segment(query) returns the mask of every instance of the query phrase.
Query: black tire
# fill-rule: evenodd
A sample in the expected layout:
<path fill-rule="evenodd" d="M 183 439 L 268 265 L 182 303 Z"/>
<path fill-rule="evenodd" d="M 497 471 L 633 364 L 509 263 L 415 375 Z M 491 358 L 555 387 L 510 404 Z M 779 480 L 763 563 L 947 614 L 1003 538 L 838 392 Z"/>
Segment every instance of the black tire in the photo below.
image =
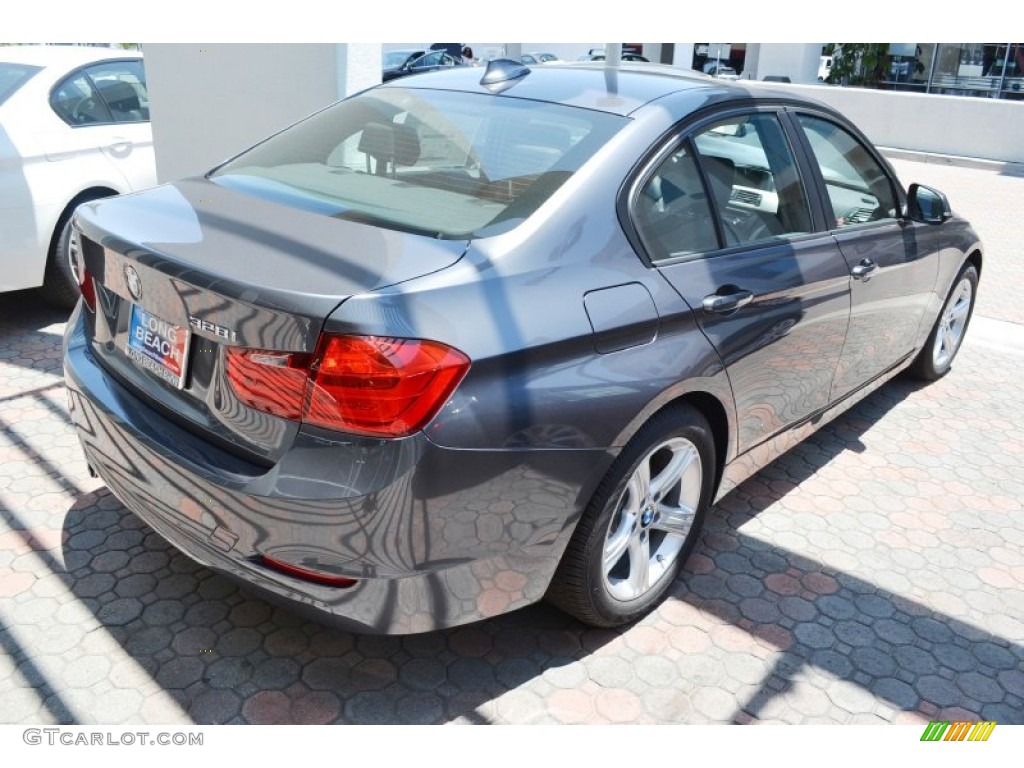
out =
<path fill-rule="evenodd" d="M 74 308 L 80 295 L 80 291 L 70 263 L 70 245 L 72 208 L 64 216 L 58 224 L 58 235 L 55 240 L 47 261 L 43 285 L 39 290 L 45 301 L 57 307 L 70 310 Z"/>
<path fill-rule="evenodd" d="M 925 381 L 934 381 L 946 374 L 950 369 L 966 333 L 975 306 L 978 284 L 978 272 L 973 264 L 967 263 L 962 268 L 954 281 L 927 340 L 908 370 L 912 376 Z M 951 348 L 936 349 L 937 341 L 944 332 L 952 315 L 956 314 L 960 311 L 960 315 L 954 322 L 954 333 L 950 344 Z M 966 310 L 957 310 L 965 300 L 965 291 L 970 291 L 966 298 Z"/>
<path fill-rule="evenodd" d="M 690 406 L 676 406 L 658 413 L 630 441 L 608 471 L 579 522 L 546 595 L 547 600 L 584 623 L 598 627 L 613 627 L 629 623 L 650 612 L 664 597 L 697 542 L 704 518 L 712 499 L 715 474 L 715 453 L 712 432 L 705 418 Z M 660 526 L 670 525 L 669 510 L 681 510 L 684 494 L 693 513 L 688 529 L 681 521 L 671 534 Z M 636 585 L 633 558 L 633 546 L 639 547 L 637 563 L 644 563 L 643 547 L 647 547 L 647 576 Z M 650 495 L 633 490 L 642 486 L 633 477 L 644 462 L 648 470 Z M 675 486 L 669 480 L 675 460 L 685 465 Z M 624 534 L 631 541 L 617 556 Z M 673 560 L 658 554 L 675 552 Z M 653 499 L 663 492 L 657 504 Z"/>

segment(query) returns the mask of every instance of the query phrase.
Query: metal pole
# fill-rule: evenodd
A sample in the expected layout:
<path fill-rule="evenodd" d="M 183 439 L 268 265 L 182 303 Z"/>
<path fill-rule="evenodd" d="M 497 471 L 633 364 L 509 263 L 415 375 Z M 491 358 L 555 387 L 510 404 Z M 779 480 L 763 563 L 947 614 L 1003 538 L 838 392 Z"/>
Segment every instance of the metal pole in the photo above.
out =
<path fill-rule="evenodd" d="M 1006 76 L 1010 58 L 1010 49 L 1011 43 L 1006 43 L 1006 50 L 999 86 L 994 97 L 997 98 L 1001 98 L 1002 96 L 1003 89 L 1005 85 Z"/>
<path fill-rule="evenodd" d="M 935 43 L 933 46 L 933 52 L 931 64 L 929 71 L 928 80 L 926 87 L 926 93 L 930 93 L 938 60 L 939 48 L 939 44 Z"/>

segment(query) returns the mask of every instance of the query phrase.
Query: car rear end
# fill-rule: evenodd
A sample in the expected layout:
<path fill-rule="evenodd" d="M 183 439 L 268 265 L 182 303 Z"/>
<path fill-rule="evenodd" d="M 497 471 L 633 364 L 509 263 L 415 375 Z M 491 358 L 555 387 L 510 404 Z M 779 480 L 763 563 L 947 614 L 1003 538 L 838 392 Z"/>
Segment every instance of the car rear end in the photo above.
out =
<path fill-rule="evenodd" d="M 415 285 L 418 279 L 443 272 L 462 259 L 476 228 L 509 229 L 516 221 L 491 224 L 513 201 L 497 197 L 472 198 L 458 186 L 467 156 L 453 164 L 439 132 L 421 125 L 413 138 L 405 123 L 365 114 L 366 98 L 337 120 L 328 115 L 256 148 L 211 175 L 81 207 L 75 215 L 73 251 L 83 298 L 69 321 L 65 342 L 65 369 L 71 415 L 90 466 L 124 504 L 190 557 L 323 620 L 358 631 L 397 633 L 423 631 L 470 621 L 534 602 L 542 596 L 555 567 L 585 479 L 595 466 L 587 452 L 562 452 L 539 481 L 519 451 L 460 450 L 457 439 L 442 446 L 424 435 L 424 427 L 443 422 L 450 397 L 477 361 L 442 338 L 424 338 L 412 320 L 366 298 L 389 286 Z M 412 123 L 399 94 L 369 105 Z M 550 162 L 550 151 L 535 148 L 521 163 Z M 359 295 L 359 316 L 346 316 L 346 302 Z M 307 163 L 310 145 L 324 148 L 320 161 Z M 423 189 L 436 204 L 433 213 L 420 204 Z M 369 316 L 380 333 L 359 333 Z M 343 176 L 345 200 L 329 184 Z M 504 156 L 491 158 L 494 166 L 516 164 Z M 395 170 L 402 164 L 412 167 L 405 180 Z M 478 522 L 491 507 L 503 514 Z"/>

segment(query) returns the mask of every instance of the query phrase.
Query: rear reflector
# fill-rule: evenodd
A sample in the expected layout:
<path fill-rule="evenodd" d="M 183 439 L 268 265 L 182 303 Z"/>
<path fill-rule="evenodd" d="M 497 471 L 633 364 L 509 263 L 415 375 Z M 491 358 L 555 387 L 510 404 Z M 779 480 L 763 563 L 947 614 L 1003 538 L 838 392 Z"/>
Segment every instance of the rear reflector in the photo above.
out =
<path fill-rule="evenodd" d="M 72 227 L 71 235 L 68 243 L 70 267 L 86 306 L 90 311 L 95 312 L 96 303 L 95 286 L 91 275 L 85 266 L 81 245 L 80 237 L 77 229 Z"/>
<path fill-rule="evenodd" d="M 458 350 L 434 341 L 366 336 L 322 334 L 315 355 L 227 347 L 226 370 L 228 379 L 241 402 L 263 412 L 333 430 L 380 437 L 400 437 L 412 434 L 427 424 L 447 401 L 469 369 L 470 359 Z"/>
<path fill-rule="evenodd" d="M 82 280 L 79 284 L 80 291 L 86 306 L 90 311 L 95 312 L 96 306 L 96 298 L 94 281 L 90 273 L 83 266 L 81 270 Z"/>
<path fill-rule="evenodd" d="M 294 577 L 319 584 L 344 588 L 351 587 L 357 584 L 357 580 L 346 577 L 334 575 L 298 566 L 264 555 L 259 555 L 259 561 L 262 565 Z"/>

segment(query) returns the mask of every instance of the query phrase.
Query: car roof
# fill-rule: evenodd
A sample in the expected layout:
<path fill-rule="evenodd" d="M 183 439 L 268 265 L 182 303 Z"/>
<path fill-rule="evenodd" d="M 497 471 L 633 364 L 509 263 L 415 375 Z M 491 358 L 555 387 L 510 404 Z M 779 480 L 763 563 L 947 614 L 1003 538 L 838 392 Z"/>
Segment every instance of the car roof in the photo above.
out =
<path fill-rule="evenodd" d="M 138 51 L 107 47 L 89 46 L 38 45 L 15 45 L 0 47 L 0 61 L 46 67 L 70 68 L 97 61 L 109 59 L 142 58 L 142 53 Z"/>
<path fill-rule="evenodd" d="M 648 103 L 672 94 L 687 91 L 695 94 L 704 91 L 709 99 L 722 100 L 750 98 L 749 91 L 728 82 L 711 78 L 701 73 L 667 65 L 626 62 L 617 67 L 610 67 L 600 62 L 577 62 L 562 64 L 556 67 L 537 67 L 519 81 L 512 81 L 502 96 L 558 103 L 622 115 L 629 115 Z M 385 84 L 381 87 L 417 88 L 485 93 L 491 92 L 479 83 L 485 69 L 476 67 L 456 69 L 419 75 L 413 80 L 403 80 Z M 759 96 L 793 100 L 792 94 L 758 88 Z"/>

